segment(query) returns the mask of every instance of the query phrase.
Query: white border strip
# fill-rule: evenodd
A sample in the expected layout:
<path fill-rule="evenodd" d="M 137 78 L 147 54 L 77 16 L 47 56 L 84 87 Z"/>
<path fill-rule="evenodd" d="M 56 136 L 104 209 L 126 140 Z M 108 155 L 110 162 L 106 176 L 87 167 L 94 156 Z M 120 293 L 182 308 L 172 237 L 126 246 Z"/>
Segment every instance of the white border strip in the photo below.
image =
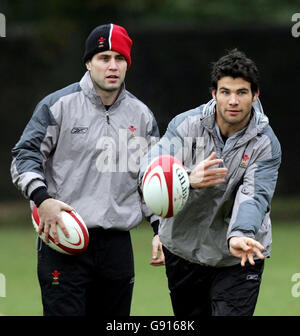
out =
<path fill-rule="evenodd" d="M 109 45 L 109 50 L 111 50 L 111 39 L 113 27 L 113 24 L 111 24 L 111 26 L 109 34 L 109 39 L 108 41 Z"/>

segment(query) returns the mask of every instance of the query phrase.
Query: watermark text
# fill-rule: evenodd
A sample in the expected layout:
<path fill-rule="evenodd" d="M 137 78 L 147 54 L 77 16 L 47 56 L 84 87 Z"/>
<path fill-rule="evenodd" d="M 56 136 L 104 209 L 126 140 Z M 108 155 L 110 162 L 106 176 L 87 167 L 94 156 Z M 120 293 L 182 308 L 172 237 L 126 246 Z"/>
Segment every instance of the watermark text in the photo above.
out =
<path fill-rule="evenodd" d="M 6 37 L 6 19 L 4 14 L 0 13 L 0 37 Z"/>
<path fill-rule="evenodd" d="M 296 298 L 300 297 L 300 273 L 294 273 L 291 278 L 291 281 L 296 283 L 292 286 L 291 292 L 292 296 Z"/>
<path fill-rule="evenodd" d="M 292 22 L 296 22 L 292 27 L 291 29 L 291 33 L 293 37 L 298 38 L 300 35 L 300 13 L 294 13 L 292 16 L 291 20 Z"/>
<path fill-rule="evenodd" d="M 5 274 L 0 273 L 0 297 L 6 297 L 6 279 L 4 275 Z"/>
<path fill-rule="evenodd" d="M 123 172 L 138 173 L 142 164 L 145 169 L 154 159 L 161 155 L 166 154 L 174 156 L 185 165 L 191 166 L 195 166 L 199 163 L 204 160 L 204 139 L 201 137 L 194 138 L 185 136 L 183 140 L 176 137 L 170 139 L 166 137 L 161 139 L 161 141 L 157 144 L 158 139 L 153 136 L 150 140 L 143 137 L 137 136 L 129 140 L 128 139 L 127 129 L 120 129 L 119 132 L 118 137 L 112 137 L 106 136 L 99 138 L 96 148 L 98 154 L 95 162 L 97 170 L 102 173 L 107 172 Z M 171 164 L 168 169 L 167 159 L 163 166 L 165 171 L 171 171 Z"/>

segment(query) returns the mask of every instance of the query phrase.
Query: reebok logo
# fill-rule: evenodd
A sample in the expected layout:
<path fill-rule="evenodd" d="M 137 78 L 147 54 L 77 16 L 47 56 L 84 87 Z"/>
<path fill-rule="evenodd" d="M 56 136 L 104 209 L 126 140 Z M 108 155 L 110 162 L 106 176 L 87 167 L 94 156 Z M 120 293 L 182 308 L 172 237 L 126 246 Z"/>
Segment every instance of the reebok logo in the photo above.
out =
<path fill-rule="evenodd" d="M 248 274 L 246 278 L 246 280 L 259 280 L 259 275 L 257 274 Z"/>
<path fill-rule="evenodd" d="M 88 127 L 73 127 L 71 131 L 71 134 L 86 134 L 88 130 Z"/>

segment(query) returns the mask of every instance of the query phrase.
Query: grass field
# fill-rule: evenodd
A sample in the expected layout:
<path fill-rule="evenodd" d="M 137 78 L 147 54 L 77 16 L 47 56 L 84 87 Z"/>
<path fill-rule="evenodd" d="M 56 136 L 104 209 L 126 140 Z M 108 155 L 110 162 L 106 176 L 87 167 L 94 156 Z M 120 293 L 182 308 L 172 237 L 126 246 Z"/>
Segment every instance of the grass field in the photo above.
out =
<path fill-rule="evenodd" d="M 0 314 L 7 315 L 21 316 L 25 315 L 30 316 L 42 315 L 42 309 L 39 286 L 36 273 L 36 253 L 35 249 L 36 235 L 32 227 L 26 202 L 0 204 L 0 272 L 6 277 L 6 297 L 0 297 Z M 294 273 L 300 273 L 300 247 L 299 242 L 300 232 L 299 199 L 278 200 L 273 201 L 274 214 L 273 227 L 273 240 L 272 257 L 266 261 L 262 284 L 255 315 L 278 316 L 300 315 L 300 297 L 292 297 L 292 287 L 296 284 L 290 280 Z M 135 269 L 136 277 L 131 314 L 137 316 L 160 316 L 173 315 L 169 297 L 164 267 L 153 267 L 149 265 L 151 254 L 151 244 L 152 232 L 148 225 L 141 225 L 137 228 L 132 230 L 132 237 L 135 256 Z"/>

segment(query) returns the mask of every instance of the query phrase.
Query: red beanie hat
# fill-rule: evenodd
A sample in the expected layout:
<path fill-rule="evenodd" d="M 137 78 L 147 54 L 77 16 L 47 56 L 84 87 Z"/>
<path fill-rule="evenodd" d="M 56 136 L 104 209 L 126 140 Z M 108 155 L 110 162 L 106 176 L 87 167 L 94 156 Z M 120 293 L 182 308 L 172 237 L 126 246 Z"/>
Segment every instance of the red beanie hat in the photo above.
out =
<path fill-rule="evenodd" d="M 117 52 L 124 56 L 127 62 L 128 68 L 129 68 L 131 64 L 131 60 L 130 53 L 132 45 L 132 41 L 129 37 L 127 31 L 123 27 L 113 24 L 105 24 L 97 27 L 91 32 L 86 41 L 85 46 L 85 51 L 83 59 L 84 63 L 89 60 L 97 53 L 109 50 L 112 50 Z"/>

